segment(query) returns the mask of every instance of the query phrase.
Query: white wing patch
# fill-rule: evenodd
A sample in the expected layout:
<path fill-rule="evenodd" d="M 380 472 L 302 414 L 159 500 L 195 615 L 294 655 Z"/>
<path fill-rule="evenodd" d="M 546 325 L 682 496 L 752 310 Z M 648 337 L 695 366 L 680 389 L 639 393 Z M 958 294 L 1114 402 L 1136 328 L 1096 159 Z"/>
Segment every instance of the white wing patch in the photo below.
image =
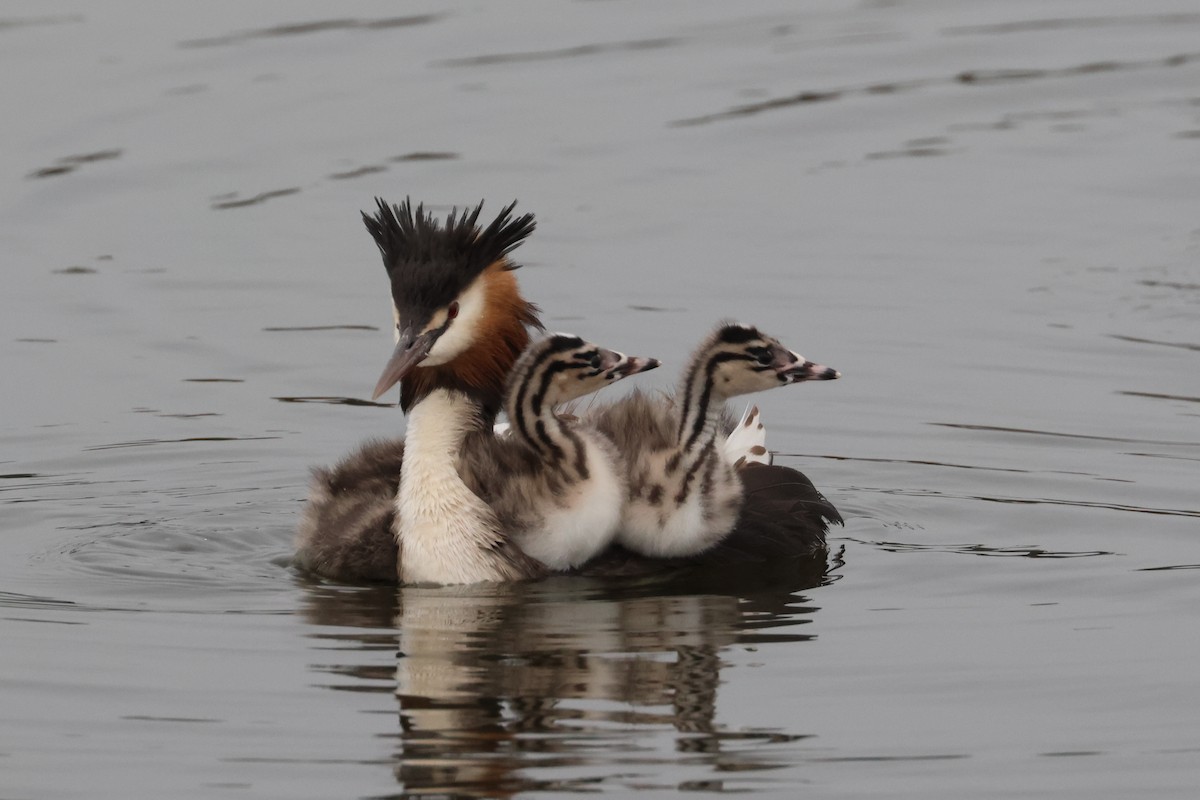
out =
<path fill-rule="evenodd" d="M 721 447 L 722 456 L 726 463 L 733 465 L 743 462 L 754 462 L 771 465 L 773 459 L 766 447 L 766 432 L 757 406 L 750 405 L 746 409 L 733 431 L 729 435 Z"/>

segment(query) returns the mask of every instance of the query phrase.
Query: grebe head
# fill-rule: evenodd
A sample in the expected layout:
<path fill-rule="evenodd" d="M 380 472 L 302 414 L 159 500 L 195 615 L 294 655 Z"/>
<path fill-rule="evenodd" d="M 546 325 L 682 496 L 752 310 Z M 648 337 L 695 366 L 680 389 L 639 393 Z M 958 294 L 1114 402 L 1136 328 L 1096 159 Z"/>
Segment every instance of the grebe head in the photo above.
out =
<path fill-rule="evenodd" d="M 377 198 L 377 212 L 362 217 L 381 253 L 391 286 L 396 345 L 372 395 L 376 398 L 402 381 L 401 405 L 405 410 L 438 385 L 476 393 L 487 408 L 496 409 L 508 370 L 529 341 L 526 326 L 541 327 L 534 306 L 521 297 L 512 271 L 519 266 L 506 257 L 535 229 L 533 214 L 513 218 L 514 203 L 508 206 L 482 231 L 477 223 L 483 204 L 459 212 L 454 208 L 442 223 L 419 205 L 414 212 L 409 199 L 394 207 Z"/>
<path fill-rule="evenodd" d="M 572 334 L 555 333 L 533 343 L 515 364 L 510 379 L 510 400 L 522 401 L 512 395 L 529 396 L 536 408 L 551 407 L 579 398 L 596 391 L 606 385 L 638 373 L 654 369 L 662 364 L 658 359 L 631 356 L 601 347 Z"/>
<path fill-rule="evenodd" d="M 787 348 L 775 338 L 762 333 L 756 327 L 738 324 L 722 324 L 710 337 L 705 348 L 711 352 L 706 364 L 714 392 L 726 398 L 804 381 L 837 379 L 841 374 L 836 370 L 810 361 Z"/>

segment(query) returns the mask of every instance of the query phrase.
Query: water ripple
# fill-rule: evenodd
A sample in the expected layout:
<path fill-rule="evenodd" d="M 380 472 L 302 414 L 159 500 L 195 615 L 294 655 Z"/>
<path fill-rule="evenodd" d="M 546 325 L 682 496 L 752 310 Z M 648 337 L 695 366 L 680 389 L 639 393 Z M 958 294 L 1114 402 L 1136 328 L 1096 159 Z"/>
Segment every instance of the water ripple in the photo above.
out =
<path fill-rule="evenodd" d="M 1110 338 L 1133 343 L 1148 344 L 1177 348 L 1195 351 L 1200 351 L 1200 344 L 1183 342 L 1171 342 L 1117 334 L 1109 334 Z"/>
<path fill-rule="evenodd" d="M 312 403 L 389 408 L 395 409 L 396 405 L 391 403 L 383 403 L 365 400 L 357 398 L 337 396 L 276 396 L 271 399 L 287 403 Z"/>
<path fill-rule="evenodd" d="M 1099 73 L 1156 69 L 1173 69 L 1200 61 L 1200 52 L 1186 52 L 1158 58 L 1140 60 L 1091 62 L 1056 68 L 977 69 L 964 71 L 951 76 L 923 78 L 820 90 L 807 90 L 794 94 L 730 107 L 721 111 L 675 120 L 669 124 L 674 127 L 696 126 L 761 114 L 765 112 L 856 97 L 887 96 L 902 92 L 909 92 L 950 85 L 973 86 L 984 86 L 1092 75 Z"/>
<path fill-rule="evenodd" d="M 891 495 L 958 500 L 975 500 L 992 503 L 1020 505 L 1050 505 L 1166 516 L 1192 517 L 1200 518 L 1200 510 L 1149 507 L 1093 501 L 1046 498 L 1028 498 L 965 494 L 954 494 L 935 490 L 856 487 L 858 491 L 873 492 Z"/>
<path fill-rule="evenodd" d="M 119 149 L 110 149 L 63 157 L 56 160 L 52 165 L 37 169 L 26 176 L 30 178 L 41 178 L 57 176 L 72 172 L 84 164 L 119 158 L 123 151 Z"/>
<path fill-rule="evenodd" d="M 179 42 L 178 46 L 182 48 L 196 48 L 231 45 L 266 38 L 275 38 L 324 33 L 332 31 L 361 30 L 372 31 L 415 26 L 429 24 L 445 18 L 445 14 L 418 14 L 412 15 L 361 20 L 357 19 L 335 19 L 277 25 L 271 27 L 247 30 L 222 36 L 186 40 Z"/>
<path fill-rule="evenodd" d="M 175 439 L 150 439 L 126 441 L 86 447 L 84 451 L 96 451 L 114 449 L 197 442 L 218 442 L 268 440 L 280 439 L 280 436 L 210 436 L 206 437 L 187 437 Z"/>
<path fill-rule="evenodd" d="M 960 423 L 931 422 L 926 424 L 942 427 L 987 432 L 1012 433 L 1025 435 L 1074 439 L 1095 441 L 1189 447 L 1200 447 L 1200 442 L 1192 441 L 1164 440 L 1154 440 L 1081 434 L 998 426 Z"/>
<path fill-rule="evenodd" d="M 1129 390 L 1116 392 L 1122 395 L 1157 399 L 1161 399 L 1196 403 L 1200 403 L 1200 397 L 1149 392 Z"/>
<path fill-rule="evenodd" d="M 373 325 L 359 324 L 347 324 L 343 325 L 294 326 L 286 327 L 265 327 L 261 329 L 265 332 L 304 332 L 345 330 L 366 331 L 379 331 L 378 327 Z"/>
<path fill-rule="evenodd" d="M 260 204 L 270 199 L 292 195 L 302 191 L 298 186 L 281 189 L 264 191 L 247 198 L 238 198 L 236 192 L 226 195 L 227 199 L 219 199 L 211 204 L 210 208 L 218 210 L 240 208 Z"/>
<path fill-rule="evenodd" d="M 795 453 L 777 451 L 775 455 L 781 457 L 808 458 L 850 462 L 916 465 L 955 469 L 1022 474 L 1056 474 L 1089 477 L 1099 477 L 1094 473 L 1066 470 L 1038 470 L 1009 467 L 1001 467 L 977 465 L 931 460 L 836 455 L 830 454 Z"/>
<path fill-rule="evenodd" d="M 1116 552 L 1100 550 L 1084 551 L 1070 551 L 1048 550 L 1040 547 L 1018 546 L 997 547 L 980 544 L 930 544 L 877 540 L 858 539 L 847 537 L 849 541 L 875 547 L 881 550 L 897 553 L 912 552 L 933 552 L 996 557 L 1054 558 L 1058 559 L 1118 555 Z"/>
<path fill-rule="evenodd" d="M 976 25 L 954 26 L 942 29 L 942 33 L 949 36 L 968 35 L 990 35 L 1050 31 L 1141 26 L 1168 26 L 1200 24 L 1200 13 L 1170 13 L 1166 14 L 1134 14 L 1119 16 L 1101 16 L 1039 19 Z"/>
<path fill-rule="evenodd" d="M 590 44 L 552 50 L 491 54 L 469 57 L 449 59 L 434 62 L 435 66 L 453 67 L 474 66 L 492 66 L 502 64 L 536 62 L 574 58 L 618 52 L 639 51 L 664 48 L 674 46 L 680 43 L 680 39 L 663 37 L 659 38 L 607 43 Z"/>
<path fill-rule="evenodd" d="M 139 596 L 149 590 L 164 600 L 182 589 L 197 588 L 209 593 L 216 589 L 221 595 L 252 593 L 274 593 L 291 560 L 290 529 L 276 525 L 265 530 L 253 525 L 237 526 L 219 525 L 210 520 L 196 519 L 186 523 L 164 518 L 151 518 L 86 526 L 86 532 L 40 559 L 52 561 L 59 572 L 65 567 L 70 571 L 103 578 L 108 592 L 123 586 L 136 586 Z"/>

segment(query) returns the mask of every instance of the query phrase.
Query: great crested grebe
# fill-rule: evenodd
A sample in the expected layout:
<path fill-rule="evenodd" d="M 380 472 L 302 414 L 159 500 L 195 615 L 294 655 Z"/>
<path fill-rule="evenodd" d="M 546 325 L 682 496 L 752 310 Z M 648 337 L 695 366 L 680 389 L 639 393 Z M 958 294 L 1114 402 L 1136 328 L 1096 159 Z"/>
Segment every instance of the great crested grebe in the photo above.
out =
<path fill-rule="evenodd" d="M 842 519 L 798 471 L 730 458 L 737 449 L 716 441 L 728 398 L 798 382 L 838 378 L 839 372 L 808 361 L 750 325 L 722 324 L 704 340 L 690 359 L 674 397 L 664 400 L 637 393 L 592 412 L 595 426 L 614 441 L 628 465 L 630 493 L 626 503 L 618 542 L 630 550 L 649 557 L 677 558 L 697 555 L 715 546 L 740 525 L 753 527 L 754 509 L 748 507 L 748 489 L 761 493 L 770 484 L 786 503 L 790 485 L 797 501 L 803 499 L 810 508 L 793 507 L 790 512 L 808 523 L 799 527 L 795 549 L 815 549 L 822 545 L 825 523 Z M 744 416 L 739 425 L 760 429 L 756 409 Z"/>
<path fill-rule="evenodd" d="M 557 416 L 555 407 L 593 392 L 614 381 L 660 366 L 657 360 L 629 356 L 599 347 L 571 334 L 554 334 L 530 345 L 513 368 L 503 406 L 512 426 L 508 436 L 497 439 L 492 447 L 478 447 L 460 471 L 467 486 L 488 503 L 521 550 L 556 571 L 579 567 L 611 544 L 621 521 L 624 501 L 628 493 L 624 464 L 610 439 L 586 425 Z"/>
<path fill-rule="evenodd" d="M 534 230 L 532 214 L 513 219 L 511 204 L 483 231 L 477 225 L 481 207 L 450 214 L 443 225 L 408 202 L 391 208 L 380 199 L 376 214 L 362 216 L 382 255 L 391 285 L 397 346 L 376 388 L 376 397 L 400 381 L 402 408 L 410 414 L 407 445 L 399 439 L 370 442 L 332 468 L 316 470 L 297 538 L 297 565 L 325 577 L 347 582 L 422 582 L 453 583 L 514 580 L 544 575 L 548 568 L 519 548 L 491 505 L 483 500 L 487 473 L 463 466 L 500 463 L 491 426 L 504 398 L 506 378 L 529 341 L 528 328 L 541 328 L 536 308 L 520 295 L 508 254 Z M 727 497 L 725 510 L 737 519 L 730 533 L 705 551 L 694 542 L 667 548 L 678 557 L 664 561 L 613 547 L 577 571 L 594 575 L 642 573 L 684 563 L 718 567 L 725 573 L 739 565 L 772 562 L 824 552 L 827 522 L 842 522 L 839 514 L 803 475 L 793 469 L 751 462 L 761 456 L 761 433 L 733 436 L 724 448 L 726 469 L 734 460 L 741 502 Z M 601 414 L 619 450 L 635 455 L 670 447 L 686 424 L 678 413 L 646 399 L 619 404 Z M 704 402 L 683 411 L 687 420 L 704 419 L 703 430 L 716 431 L 708 413 L 721 404 L 699 384 L 687 384 L 678 399 L 685 401 L 695 389 Z M 655 486 L 630 483 L 630 495 L 642 490 L 649 501 Z M 702 435 L 679 452 L 693 452 Z M 561 544 L 557 557 L 574 550 Z M 711 523 L 704 538 L 713 538 Z"/>
<path fill-rule="evenodd" d="M 344 581 L 468 582 L 518 579 L 539 576 L 545 569 L 515 546 L 498 524 L 490 508 L 463 483 L 456 466 L 471 459 L 473 449 L 491 446 L 491 426 L 500 407 L 509 371 L 530 341 L 528 327 L 541 328 L 536 307 L 522 298 L 512 271 L 519 267 L 506 256 L 535 229 L 533 215 L 513 216 L 510 204 L 482 231 L 477 224 L 482 206 L 450 214 L 443 224 L 407 201 L 394 207 L 378 199 L 376 213 L 362 217 L 378 247 L 391 284 L 396 346 L 375 390 L 376 398 L 399 381 L 401 388 L 400 406 L 409 416 L 406 440 L 371 441 L 330 470 L 316 469 L 297 537 L 297 565 L 320 575 Z"/>

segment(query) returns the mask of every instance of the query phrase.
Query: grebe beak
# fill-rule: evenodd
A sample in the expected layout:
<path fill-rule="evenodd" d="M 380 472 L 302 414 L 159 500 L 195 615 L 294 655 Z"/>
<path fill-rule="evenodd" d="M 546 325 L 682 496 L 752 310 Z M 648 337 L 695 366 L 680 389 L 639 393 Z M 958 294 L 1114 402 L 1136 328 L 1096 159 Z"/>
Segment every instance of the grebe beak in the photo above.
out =
<path fill-rule="evenodd" d="M 441 332 L 437 330 L 418 333 L 410 327 L 400 331 L 398 342 L 377 383 L 371 400 L 376 399 L 393 387 L 426 358 Z"/>
<path fill-rule="evenodd" d="M 777 374 L 788 383 L 796 383 L 815 380 L 830 380 L 839 378 L 842 374 L 835 369 L 809 361 L 797 354 L 791 353 L 795 360 L 790 363 L 776 366 Z"/>
<path fill-rule="evenodd" d="M 657 359 L 632 356 L 627 356 L 619 352 L 602 350 L 601 355 L 601 368 L 604 372 L 607 379 L 618 380 L 642 372 L 646 372 L 661 366 L 661 362 Z"/>

